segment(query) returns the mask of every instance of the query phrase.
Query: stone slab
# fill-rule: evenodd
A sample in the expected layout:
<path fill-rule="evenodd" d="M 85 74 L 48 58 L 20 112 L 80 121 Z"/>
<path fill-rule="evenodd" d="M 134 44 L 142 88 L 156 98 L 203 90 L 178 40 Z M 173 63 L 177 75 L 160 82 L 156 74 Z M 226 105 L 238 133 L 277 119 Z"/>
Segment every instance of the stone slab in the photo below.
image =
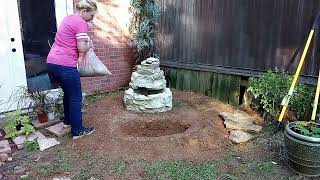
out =
<path fill-rule="evenodd" d="M 219 114 L 224 120 L 227 120 L 232 121 L 236 123 L 247 124 L 253 124 L 255 120 L 255 119 L 250 116 L 247 114 L 243 112 L 229 113 L 224 112 Z"/>
<path fill-rule="evenodd" d="M 37 139 L 37 143 L 38 141 L 40 151 L 43 151 L 52 147 L 61 143 L 54 138 L 46 138 L 44 139 Z"/>
<path fill-rule="evenodd" d="M 53 134 L 59 137 L 61 137 L 71 132 L 71 127 L 66 128 L 62 125 L 64 125 L 63 122 L 61 122 L 59 123 L 54 125 L 47 128 L 46 129 Z"/>
<path fill-rule="evenodd" d="M 0 153 L 11 153 L 11 148 L 8 140 L 2 140 L 4 141 L 0 141 Z"/>
<path fill-rule="evenodd" d="M 129 88 L 124 94 L 124 102 L 127 110 L 138 112 L 153 113 L 170 111 L 172 108 L 172 93 L 169 88 L 165 88 L 163 92 L 162 93 L 147 95 L 147 96 L 140 94 L 135 93 L 133 89 Z"/>
<path fill-rule="evenodd" d="M 46 137 L 39 131 L 37 131 L 27 136 L 27 141 L 32 141 L 36 139 L 45 139 Z"/>
<path fill-rule="evenodd" d="M 243 112 L 239 112 L 235 113 L 220 113 L 219 115 L 224 119 L 224 123 L 227 129 L 243 131 L 248 132 L 253 132 L 257 133 L 262 131 L 262 126 L 254 124 L 255 120 L 254 118 Z"/>
<path fill-rule="evenodd" d="M 25 144 L 27 140 L 26 136 L 19 136 L 17 137 L 13 139 L 12 139 L 15 144 L 17 145 L 18 149 L 23 149 L 25 146 Z"/>
<path fill-rule="evenodd" d="M 239 131 L 231 131 L 229 137 L 229 138 L 232 142 L 237 144 L 242 143 L 244 143 L 253 139 L 258 136 L 255 135 L 247 132 Z"/>
<path fill-rule="evenodd" d="M 49 126 L 51 126 L 60 122 L 61 122 L 61 120 L 57 118 L 53 119 L 55 120 L 49 120 L 49 121 L 45 123 L 41 123 L 37 120 L 39 119 L 36 119 L 31 122 L 33 126 L 37 129 L 40 129 L 45 128 Z"/>

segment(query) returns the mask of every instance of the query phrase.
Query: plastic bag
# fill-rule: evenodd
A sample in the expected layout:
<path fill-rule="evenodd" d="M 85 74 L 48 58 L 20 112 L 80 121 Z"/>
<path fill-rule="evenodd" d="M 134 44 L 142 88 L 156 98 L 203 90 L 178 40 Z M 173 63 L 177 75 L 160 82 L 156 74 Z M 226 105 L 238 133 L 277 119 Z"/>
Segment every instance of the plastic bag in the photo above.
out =
<path fill-rule="evenodd" d="M 101 61 L 96 55 L 93 50 L 94 49 L 91 49 L 87 52 L 86 52 L 83 58 L 78 64 L 78 70 L 81 76 L 84 77 L 101 76 L 108 75 L 112 74 L 108 69 Z"/>

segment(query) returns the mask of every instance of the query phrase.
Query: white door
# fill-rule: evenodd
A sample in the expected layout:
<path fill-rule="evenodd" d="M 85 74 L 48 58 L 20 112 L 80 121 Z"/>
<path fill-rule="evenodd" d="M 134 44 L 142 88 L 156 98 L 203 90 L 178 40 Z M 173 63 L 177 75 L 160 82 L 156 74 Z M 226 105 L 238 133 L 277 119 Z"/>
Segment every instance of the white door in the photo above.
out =
<path fill-rule="evenodd" d="M 16 108 L 15 104 L 10 106 L 11 102 L 7 102 L 9 97 L 16 91 L 19 86 L 25 86 L 27 85 L 22 44 L 20 27 L 19 20 L 18 5 L 17 0 L 1 0 L 0 13 L 0 70 L 0 112 L 2 112 L 15 109 Z"/>
<path fill-rule="evenodd" d="M 25 68 L 23 51 L 19 19 L 18 0 L 1 0 L 0 13 L 0 113 L 13 110 L 18 106 L 12 102 L 8 101 L 10 97 L 19 87 L 23 86 L 27 86 L 27 84 Z M 73 13 L 73 0 L 55 0 L 56 20 L 59 25 L 64 17 Z"/>

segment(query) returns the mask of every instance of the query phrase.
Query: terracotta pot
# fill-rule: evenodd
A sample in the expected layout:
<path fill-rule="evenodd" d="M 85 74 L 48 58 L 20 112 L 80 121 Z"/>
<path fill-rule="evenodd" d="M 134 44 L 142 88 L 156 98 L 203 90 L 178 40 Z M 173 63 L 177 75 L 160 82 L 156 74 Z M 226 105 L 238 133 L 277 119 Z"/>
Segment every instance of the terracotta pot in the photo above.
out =
<path fill-rule="evenodd" d="M 37 114 L 39 122 L 41 123 L 45 123 L 48 122 L 48 118 L 46 114 L 44 113 L 40 113 L 42 114 Z"/>

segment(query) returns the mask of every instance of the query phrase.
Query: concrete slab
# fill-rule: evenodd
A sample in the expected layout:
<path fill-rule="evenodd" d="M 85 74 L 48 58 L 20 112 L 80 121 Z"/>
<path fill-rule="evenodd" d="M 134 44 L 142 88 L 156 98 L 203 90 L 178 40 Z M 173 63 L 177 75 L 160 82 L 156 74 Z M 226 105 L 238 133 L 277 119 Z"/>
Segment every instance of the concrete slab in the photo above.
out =
<path fill-rule="evenodd" d="M 49 122 L 43 123 L 41 123 L 37 120 L 39 119 L 36 119 L 31 122 L 33 126 L 37 129 L 40 129 L 48 127 L 56 124 L 60 122 L 61 122 L 61 120 L 57 118 L 56 118 L 52 120 L 47 121 Z"/>
<path fill-rule="evenodd" d="M 13 142 L 17 145 L 18 149 L 23 149 L 25 146 L 25 144 L 27 140 L 26 136 L 19 136 L 15 138 L 14 137 Z"/>
<path fill-rule="evenodd" d="M 71 127 L 66 128 L 62 125 L 64 125 L 62 121 L 61 123 L 56 124 L 47 128 L 46 129 L 50 132 L 59 137 L 61 137 L 71 132 Z"/>
<path fill-rule="evenodd" d="M 27 136 L 27 141 L 32 141 L 36 139 L 45 139 L 46 137 L 39 131 L 37 131 Z"/>
<path fill-rule="evenodd" d="M 46 138 L 44 139 L 38 139 L 37 141 L 39 145 L 40 151 L 43 151 L 56 145 L 60 144 L 60 142 L 59 142 L 54 138 Z"/>

